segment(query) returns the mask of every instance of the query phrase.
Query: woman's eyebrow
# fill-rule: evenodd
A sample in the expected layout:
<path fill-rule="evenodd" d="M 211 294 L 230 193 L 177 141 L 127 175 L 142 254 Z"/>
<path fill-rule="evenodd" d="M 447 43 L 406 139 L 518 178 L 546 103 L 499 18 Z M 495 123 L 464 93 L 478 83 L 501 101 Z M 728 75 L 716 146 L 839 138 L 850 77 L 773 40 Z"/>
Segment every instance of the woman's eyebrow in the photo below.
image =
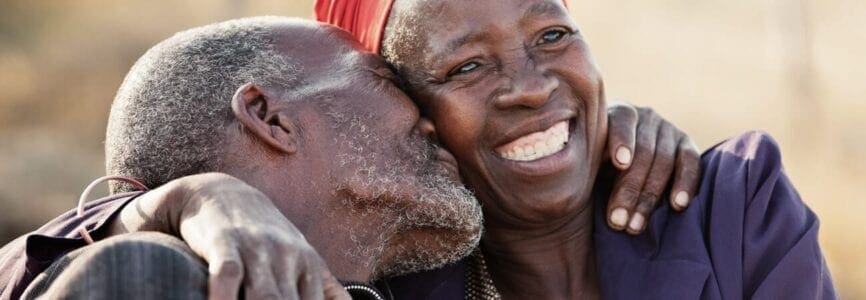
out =
<path fill-rule="evenodd" d="M 490 35 L 485 31 L 481 32 L 474 32 L 460 36 L 460 37 L 450 40 L 446 45 L 446 51 L 452 52 L 458 50 L 462 47 L 468 44 L 488 39 Z"/>
<path fill-rule="evenodd" d="M 485 31 L 483 32 L 472 32 L 458 37 L 450 40 L 446 42 L 442 52 L 434 53 L 431 61 L 435 64 L 439 64 L 443 62 L 449 55 L 455 52 L 464 46 L 473 43 L 489 39 L 491 35 Z"/>
<path fill-rule="evenodd" d="M 563 16 L 563 11 L 560 6 L 555 3 L 549 2 L 542 2 L 538 3 L 534 3 L 526 10 L 521 18 L 520 22 L 534 18 L 545 17 Z"/>

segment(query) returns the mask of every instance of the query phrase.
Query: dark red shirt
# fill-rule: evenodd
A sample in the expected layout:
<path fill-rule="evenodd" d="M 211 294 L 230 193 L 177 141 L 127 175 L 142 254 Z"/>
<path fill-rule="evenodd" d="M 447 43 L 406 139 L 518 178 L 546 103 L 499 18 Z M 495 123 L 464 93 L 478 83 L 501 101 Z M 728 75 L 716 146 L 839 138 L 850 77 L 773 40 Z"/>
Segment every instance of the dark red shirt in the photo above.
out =
<path fill-rule="evenodd" d="M 77 228 L 83 224 L 94 239 L 98 241 L 105 237 L 108 221 L 113 219 L 122 208 L 130 201 L 143 192 L 132 192 L 119 194 L 88 202 L 85 206 L 85 212 L 82 218 L 76 217 L 75 210 L 71 210 L 50 221 L 40 228 L 14 240 L 0 249 L 0 300 L 18 299 L 32 281 L 58 258 L 73 250 L 83 247 L 86 243 L 77 232 Z"/>

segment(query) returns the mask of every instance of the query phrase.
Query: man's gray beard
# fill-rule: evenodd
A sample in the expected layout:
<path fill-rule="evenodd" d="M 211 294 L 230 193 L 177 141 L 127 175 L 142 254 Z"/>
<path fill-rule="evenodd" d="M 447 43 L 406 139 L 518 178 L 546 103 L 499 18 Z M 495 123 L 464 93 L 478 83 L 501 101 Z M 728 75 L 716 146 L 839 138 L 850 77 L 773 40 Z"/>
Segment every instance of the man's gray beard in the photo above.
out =
<path fill-rule="evenodd" d="M 470 254 L 477 246 L 481 236 L 482 216 L 480 204 L 469 190 L 449 177 L 447 170 L 433 158 L 433 145 L 423 140 L 425 150 L 417 158 L 417 162 L 424 165 L 417 168 L 416 184 L 420 187 L 415 204 L 412 208 L 402 210 L 400 222 L 396 227 L 406 231 L 413 229 L 433 229 L 438 234 L 430 235 L 426 241 L 412 241 L 408 239 L 400 239 L 401 244 L 390 243 L 390 247 L 396 247 L 398 255 L 382 263 L 375 269 L 374 277 L 395 276 L 425 270 L 434 269 L 458 260 Z"/>
<path fill-rule="evenodd" d="M 347 126 L 341 126 L 343 139 L 337 143 L 349 147 L 352 151 L 337 158 L 342 166 L 351 167 L 360 166 L 353 177 L 344 184 L 340 191 L 353 195 L 344 204 L 351 209 L 351 213 L 359 217 L 389 215 L 397 216 L 391 220 L 381 220 L 385 225 L 380 228 L 346 228 L 356 245 L 349 253 L 361 261 L 372 261 L 373 279 L 437 268 L 467 256 L 476 246 L 481 236 L 482 217 L 480 204 L 468 189 L 451 179 L 446 168 L 436 161 L 434 145 L 419 137 L 409 142 L 408 147 L 399 147 L 399 158 L 382 155 L 398 141 L 381 138 L 377 133 L 371 133 L 363 120 L 371 120 L 354 116 Z M 402 239 L 400 244 L 392 243 L 399 235 L 413 229 L 431 229 L 437 235 L 431 235 L 423 241 L 410 241 Z M 363 243 L 357 237 L 370 235 L 369 229 L 378 232 L 377 247 Z M 386 253 L 394 253 L 394 257 L 381 257 Z M 417 191 L 408 196 L 407 190 Z M 388 252 L 384 247 L 395 247 Z M 363 194 L 352 192 L 363 190 Z"/>

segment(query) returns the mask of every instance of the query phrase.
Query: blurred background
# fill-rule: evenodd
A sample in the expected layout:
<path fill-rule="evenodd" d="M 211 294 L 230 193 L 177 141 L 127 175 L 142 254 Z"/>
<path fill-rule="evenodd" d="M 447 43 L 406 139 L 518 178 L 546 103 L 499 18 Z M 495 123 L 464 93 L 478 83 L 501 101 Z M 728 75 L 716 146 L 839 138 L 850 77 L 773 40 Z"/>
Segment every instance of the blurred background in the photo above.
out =
<path fill-rule="evenodd" d="M 703 149 L 746 130 L 760 129 L 771 133 L 782 146 L 786 169 L 805 200 L 822 219 L 821 242 L 838 289 L 846 299 L 866 299 L 866 209 L 862 190 L 866 187 L 866 43 L 866 0 L 747 0 L 713 1 L 668 0 L 571 0 L 571 9 L 605 76 L 609 98 L 622 98 L 638 105 L 650 106 L 691 135 Z M 58 1 L 0 0 L 0 223 L 0 245 L 34 228 L 74 206 L 81 189 L 91 180 L 104 174 L 102 141 L 111 100 L 125 73 L 137 58 L 152 45 L 182 29 L 237 17 L 260 15 L 311 16 L 312 0 L 188 0 L 126 1 L 92 0 Z"/>

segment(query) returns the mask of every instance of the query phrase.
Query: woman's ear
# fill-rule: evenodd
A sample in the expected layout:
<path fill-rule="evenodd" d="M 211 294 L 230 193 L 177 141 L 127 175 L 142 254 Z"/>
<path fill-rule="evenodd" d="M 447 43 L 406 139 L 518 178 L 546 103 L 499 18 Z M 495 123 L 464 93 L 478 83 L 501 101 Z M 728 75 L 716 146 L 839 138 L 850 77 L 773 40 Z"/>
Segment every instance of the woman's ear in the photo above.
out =
<path fill-rule="evenodd" d="M 232 99 L 231 106 L 234 117 L 252 134 L 274 150 L 286 154 L 293 154 L 297 151 L 299 138 L 297 129 L 292 120 L 285 112 L 285 106 L 280 104 L 279 100 L 271 96 L 258 86 L 252 83 L 247 83 L 239 88 Z"/>

